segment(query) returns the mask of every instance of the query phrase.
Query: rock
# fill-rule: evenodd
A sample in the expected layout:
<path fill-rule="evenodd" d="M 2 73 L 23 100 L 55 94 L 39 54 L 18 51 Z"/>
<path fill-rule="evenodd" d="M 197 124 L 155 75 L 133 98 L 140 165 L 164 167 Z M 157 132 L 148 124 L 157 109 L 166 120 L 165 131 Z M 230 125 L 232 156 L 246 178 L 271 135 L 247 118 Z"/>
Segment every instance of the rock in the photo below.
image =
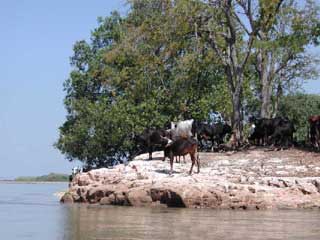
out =
<path fill-rule="evenodd" d="M 190 161 L 187 157 L 187 164 L 179 163 L 174 163 L 174 175 L 168 175 L 169 163 L 160 160 L 146 161 L 148 154 L 138 156 L 136 160 L 129 162 L 128 166 L 118 165 L 111 169 L 103 168 L 79 174 L 74 178 L 70 185 L 69 191 L 62 196 L 61 203 L 88 203 L 92 204 L 146 207 L 176 207 L 199 208 L 234 209 L 273 209 L 310 208 L 316 208 L 320 206 L 320 177 L 305 177 L 297 176 L 297 169 L 309 169 L 314 174 L 313 168 L 293 165 L 294 161 L 288 163 L 282 158 L 276 157 L 266 158 L 264 151 L 253 150 L 250 154 L 236 153 L 232 154 L 218 153 L 206 153 L 199 159 L 208 158 L 207 164 L 202 164 L 201 173 L 189 175 Z M 279 177 L 279 169 L 286 169 L 286 176 Z M 304 174 L 309 173 L 304 171 L 298 171 Z"/>
<path fill-rule="evenodd" d="M 77 174 L 76 178 L 74 179 L 77 181 L 77 185 L 80 186 L 85 186 L 89 185 L 92 181 L 89 177 L 89 175 L 87 174 Z"/>
<path fill-rule="evenodd" d="M 139 207 L 146 206 L 151 206 L 152 202 L 149 189 L 144 187 L 138 187 L 136 188 L 130 189 L 128 192 L 128 201 L 131 206 Z"/>
<path fill-rule="evenodd" d="M 256 189 L 254 187 L 250 186 L 249 185 L 248 190 L 252 193 L 256 193 Z"/>
<path fill-rule="evenodd" d="M 114 195 L 114 199 L 112 203 L 114 205 L 127 206 L 131 206 L 131 205 L 128 199 L 128 195 L 127 192 L 119 191 L 115 191 L 113 195 Z"/>
<path fill-rule="evenodd" d="M 152 201 L 167 205 L 169 207 L 186 207 L 186 206 L 181 197 L 180 192 L 181 194 L 180 189 L 178 193 L 176 188 L 175 190 L 164 188 L 160 189 L 156 188 L 151 188 L 150 194 L 151 192 L 151 197 Z"/>
<path fill-rule="evenodd" d="M 320 180 L 314 179 L 316 180 L 312 180 L 312 184 L 316 187 L 317 190 L 320 194 Z"/>
<path fill-rule="evenodd" d="M 281 188 L 285 187 L 285 185 L 282 180 L 272 178 L 272 180 L 271 178 L 268 182 L 268 185 L 274 187 Z"/>
<path fill-rule="evenodd" d="M 101 185 L 103 186 L 94 187 L 88 190 L 87 192 L 86 199 L 91 203 L 98 203 L 103 197 L 107 197 L 115 192 L 115 187 L 112 185 Z"/>
<path fill-rule="evenodd" d="M 114 195 L 112 195 L 114 194 L 110 195 L 106 197 L 101 198 L 100 202 L 98 202 L 102 205 L 111 205 L 115 202 L 114 199 Z"/>
<path fill-rule="evenodd" d="M 73 203 L 74 201 L 71 193 L 67 192 L 61 197 L 60 202 L 65 203 Z"/>
<path fill-rule="evenodd" d="M 314 194 L 318 193 L 318 191 L 316 187 L 312 183 L 300 182 L 297 186 L 297 187 L 302 193 L 306 195 L 310 194 Z"/>

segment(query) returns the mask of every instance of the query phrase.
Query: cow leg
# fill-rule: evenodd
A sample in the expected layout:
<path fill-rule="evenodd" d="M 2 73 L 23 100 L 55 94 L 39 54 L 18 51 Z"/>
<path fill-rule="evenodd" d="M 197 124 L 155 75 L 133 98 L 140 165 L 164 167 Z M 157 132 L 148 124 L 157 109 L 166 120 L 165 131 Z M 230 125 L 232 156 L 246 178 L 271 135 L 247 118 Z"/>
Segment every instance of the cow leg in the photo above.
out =
<path fill-rule="evenodd" d="M 267 132 L 264 133 L 263 146 L 269 145 L 268 136 Z"/>
<path fill-rule="evenodd" d="M 197 160 L 196 158 L 197 163 L 198 173 L 200 173 L 200 161 L 199 154 L 197 151 L 196 156 L 197 154 Z"/>
<path fill-rule="evenodd" d="M 190 153 L 190 155 L 192 163 L 191 168 L 189 172 L 189 175 L 193 174 L 192 173 L 193 167 L 195 163 L 195 158 L 194 153 Z"/>
<path fill-rule="evenodd" d="M 183 162 L 186 163 L 185 156 L 184 154 L 183 157 Z"/>
<path fill-rule="evenodd" d="M 211 152 L 215 151 L 214 150 L 214 140 L 215 139 L 211 138 L 211 144 L 212 142 L 211 148 Z"/>
<path fill-rule="evenodd" d="M 314 143 L 316 144 L 314 144 L 317 150 L 320 150 L 320 126 L 316 126 L 318 127 L 315 129 L 314 139 Z"/>
<path fill-rule="evenodd" d="M 148 148 L 149 152 L 149 160 L 152 160 L 152 149 L 153 151 L 152 146 L 149 146 L 149 150 Z"/>
<path fill-rule="evenodd" d="M 172 175 L 173 171 L 173 165 L 174 157 L 172 154 L 170 157 L 170 175 Z"/>

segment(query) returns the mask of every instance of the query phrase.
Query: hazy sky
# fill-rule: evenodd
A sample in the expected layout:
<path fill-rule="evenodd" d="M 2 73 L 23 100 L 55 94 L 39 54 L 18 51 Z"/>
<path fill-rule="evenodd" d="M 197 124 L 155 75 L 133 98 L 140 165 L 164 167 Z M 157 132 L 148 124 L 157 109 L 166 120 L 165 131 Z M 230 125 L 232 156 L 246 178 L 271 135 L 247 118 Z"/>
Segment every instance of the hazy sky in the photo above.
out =
<path fill-rule="evenodd" d="M 69 173 L 71 168 L 77 163 L 70 163 L 52 146 L 58 137 L 58 127 L 65 121 L 65 112 L 63 104 L 64 93 L 62 86 L 70 71 L 69 58 L 72 54 L 72 47 L 76 40 L 89 39 L 91 30 L 97 26 L 97 17 L 109 15 L 112 10 L 118 10 L 125 14 L 124 0 L 95 0 L 89 1 L 69 0 L 65 1 L 59 0 L 52 1 L 34 0 L 8 0 L 1 1 L 0 16 L 0 27 L 1 31 L 0 44 L 0 161 L 0 178 L 31 175 L 39 175 L 51 172 L 60 172 Z M 320 79 L 306 85 L 306 91 L 320 94 Z M 320 53 L 319 47 L 312 50 Z"/>
<path fill-rule="evenodd" d="M 74 163 L 69 163 L 57 150 L 52 147 L 58 136 L 58 128 L 65 120 L 63 83 L 70 71 L 69 58 L 72 54 L 72 46 L 77 40 L 89 39 L 91 30 L 97 26 L 97 17 L 109 15 L 111 11 L 116 9 L 125 12 L 124 1 L 114 0 L 94 0 L 90 1 L 66 0 L 45 1 L 41 0 L 9 0 L 1 1 L 0 14 L 0 27 L 1 31 L 0 46 L 0 177 L 12 177 L 22 175 L 34 175 L 45 174 L 49 172 L 69 172 Z"/>

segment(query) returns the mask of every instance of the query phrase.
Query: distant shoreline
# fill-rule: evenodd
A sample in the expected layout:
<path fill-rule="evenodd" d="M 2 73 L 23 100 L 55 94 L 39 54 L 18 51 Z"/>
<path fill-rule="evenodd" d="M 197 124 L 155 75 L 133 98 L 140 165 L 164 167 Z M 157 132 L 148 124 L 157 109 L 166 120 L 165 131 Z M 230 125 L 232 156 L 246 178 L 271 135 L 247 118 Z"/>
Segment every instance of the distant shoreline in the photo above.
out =
<path fill-rule="evenodd" d="M 42 183 L 68 183 L 69 179 L 69 175 L 65 174 L 57 173 L 48 173 L 50 174 L 39 176 L 20 176 L 15 178 L 9 179 L 2 178 L 0 179 L 0 183 L 8 183 L 8 184 L 12 183 L 16 184 L 17 183 L 31 184 Z"/>
<path fill-rule="evenodd" d="M 20 176 L 13 179 L 12 180 L 16 182 L 22 182 L 31 183 L 36 182 L 34 183 L 43 182 L 68 182 L 69 180 L 69 176 L 68 174 L 54 173 L 48 173 L 50 174 L 39 176 Z"/>
<path fill-rule="evenodd" d="M 46 184 L 50 183 L 54 184 L 59 183 L 68 183 L 68 181 L 25 181 L 9 180 L 0 180 L 0 184 Z"/>

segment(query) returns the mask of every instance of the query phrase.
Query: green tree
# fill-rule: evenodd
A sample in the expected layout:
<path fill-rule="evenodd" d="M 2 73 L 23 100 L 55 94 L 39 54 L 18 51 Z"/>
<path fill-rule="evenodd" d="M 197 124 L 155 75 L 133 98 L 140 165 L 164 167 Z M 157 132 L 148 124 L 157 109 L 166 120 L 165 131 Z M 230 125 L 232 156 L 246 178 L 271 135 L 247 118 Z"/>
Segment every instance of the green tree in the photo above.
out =
<path fill-rule="evenodd" d="M 195 24 L 196 18 L 190 20 L 190 14 L 200 9 L 189 1 L 181 1 L 169 6 L 170 1 L 131 1 L 132 7 L 127 17 L 121 18 L 116 12 L 104 19 L 99 18 L 99 25 L 92 33 L 91 43 L 80 41 L 75 44 L 71 63 L 74 68 L 64 86 L 66 93 L 65 104 L 68 113 L 66 122 L 60 127 L 60 136 L 55 146 L 70 160 L 78 159 L 91 166 L 105 166 L 129 157 L 135 151 L 135 147 L 132 136 L 142 132 L 145 128 L 163 127 L 167 121 L 193 117 L 200 120 L 205 119 L 209 110 L 213 108 L 227 110 L 230 105 L 228 99 L 221 95 L 227 93 L 221 64 L 211 64 L 216 62 L 213 51 L 207 50 L 204 42 L 197 36 Z"/>
<path fill-rule="evenodd" d="M 320 111 L 320 95 L 306 94 L 299 93 L 297 94 L 289 95 L 282 98 L 279 107 L 279 116 L 285 116 L 292 120 L 294 124 L 296 130 L 295 135 L 296 140 L 303 141 L 307 140 L 309 128 L 308 118 L 313 115 L 319 115 Z"/>
<path fill-rule="evenodd" d="M 253 61 L 258 75 L 259 81 L 258 94 L 260 95 L 261 105 L 260 116 L 269 118 L 277 113 L 277 105 L 282 93 L 284 92 L 287 86 L 290 86 L 301 79 L 310 79 L 317 76 L 316 68 L 318 60 L 307 51 L 306 47 L 310 45 L 314 40 L 314 32 L 319 23 L 319 7 L 312 1 L 300 2 L 302 1 L 284 0 L 279 8 L 278 14 L 274 15 L 273 19 L 267 22 L 263 19 L 261 20 L 263 23 L 259 29 L 257 36 L 258 38 L 254 47 L 254 55 L 255 57 Z M 260 1 L 263 6 L 260 10 L 260 16 L 268 16 L 268 11 L 274 7 L 271 1 Z M 257 23 L 253 21 L 249 21 L 251 26 Z M 274 95 L 274 101 L 271 100 Z"/>
<path fill-rule="evenodd" d="M 127 16 L 122 17 L 114 11 L 109 17 L 98 19 L 98 26 L 92 31 L 90 42 L 78 41 L 74 46 L 74 53 L 71 59 L 72 70 L 69 77 L 64 84 L 66 95 L 64 103 L 67 110 L 66 122 L 60 127 L 60 135 L 55 145 L 70 161 L 77 159 L 90 166 L 106 166 L 130 158 L 137 149 L 132 138 L 147 128 L 163 127 L 168 121 L 190 118 L 205 120 L 209 111 L 213 109 L 224 113 L 227 118 L 231 118 L 238 142 L 240 143 L 242 132 L 242 115 L 244 111 L 257 111 L 257 106 L 259 78 L 252 62 L 259 45 L 259 33 L 264 25 L 276 26 L 277 21 L 282 21 L 277 14 L 283 1 L 250 1 L 230 0 L 226 1 L 152 0 L 129 0 L 130 8 Z M 253 22 L 252 26 L 248 31 L 240 12 L 246 12 L 247 20 Z M 312 41 L 317 41 L 316 35 L 317 30 L 313 29 Z"/>

